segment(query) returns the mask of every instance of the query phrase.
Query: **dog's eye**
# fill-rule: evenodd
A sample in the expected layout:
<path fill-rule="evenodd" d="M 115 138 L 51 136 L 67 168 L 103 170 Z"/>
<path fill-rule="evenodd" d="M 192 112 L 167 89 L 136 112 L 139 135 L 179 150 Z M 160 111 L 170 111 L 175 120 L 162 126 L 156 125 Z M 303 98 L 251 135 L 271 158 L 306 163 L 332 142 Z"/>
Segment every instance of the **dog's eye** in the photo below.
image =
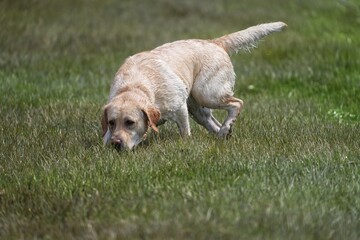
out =
<path fill-rule="evenodd" d="M 110 120 L 108 123 L 110 127 L 114 127 L 115 123 L 115 121 L 114 120 Z"/>
<path fill-rule="evenodd" d="M 131 127 L 136 123 L 132 120 L 127 120 L 126 119 L 125 124 L 127 127 Z"/>

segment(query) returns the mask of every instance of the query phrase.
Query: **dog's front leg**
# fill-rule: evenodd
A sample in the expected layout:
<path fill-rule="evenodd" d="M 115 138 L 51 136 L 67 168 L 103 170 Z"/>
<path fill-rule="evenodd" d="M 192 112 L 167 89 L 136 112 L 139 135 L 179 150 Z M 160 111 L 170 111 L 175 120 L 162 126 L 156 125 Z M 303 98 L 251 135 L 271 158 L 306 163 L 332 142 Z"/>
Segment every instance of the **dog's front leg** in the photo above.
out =
<path fill-rule="evenodd" d="M 185 102 L 181 108 L 175 112 L 175 119 L 174 119 L 179 129 L 180 134 L 182 138 L 185 138 L 191 135 L 190 128 L 188 110 L 186 102 Z"/>

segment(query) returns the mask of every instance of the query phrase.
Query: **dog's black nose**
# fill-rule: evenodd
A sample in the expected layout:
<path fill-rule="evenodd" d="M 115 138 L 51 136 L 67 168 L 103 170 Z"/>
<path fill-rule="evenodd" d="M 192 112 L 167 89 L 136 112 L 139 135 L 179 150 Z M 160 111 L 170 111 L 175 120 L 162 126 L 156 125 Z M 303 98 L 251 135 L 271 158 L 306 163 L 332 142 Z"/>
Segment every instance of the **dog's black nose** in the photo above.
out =
<path fill-rule="evenodd" d="M 114 146 L 116 150 L 120 151 L 124 149 L 124 147 L 123 142 L 119 139 L 114 140 L 112 141 L 112 145 Z"/>

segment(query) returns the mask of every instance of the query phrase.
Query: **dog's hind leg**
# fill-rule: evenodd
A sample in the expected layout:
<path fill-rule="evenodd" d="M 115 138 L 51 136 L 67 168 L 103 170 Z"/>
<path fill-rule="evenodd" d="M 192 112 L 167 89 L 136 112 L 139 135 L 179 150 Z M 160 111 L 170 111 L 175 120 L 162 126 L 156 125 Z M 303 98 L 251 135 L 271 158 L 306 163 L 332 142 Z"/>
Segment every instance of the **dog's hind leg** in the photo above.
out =
<path fill-rule="evenodd" d="M 204 107 L 201 106 L 190 96 L 187 101 L 188 109 L 193 118 L 196 122 L 204 127 L 211 133 L 215 133 L 215 134 L 219 132 L 221 125 L 214 117 L 211 112 L 211 109 Z"/>
<path fill-rule="evenodd" d="M 212 62 L 207 62 L 205 74 L 205 70 L 199 74 L 193 85 L 191 93 L 192 96 L 199 105 L 212 109 L 222 109 L 227 110 L 228 113 L 217 134 L 218 137 L 225 137 L 229 135 L 233 124 L 243 108 L 243 101 L 234 97 L 235 73 L 229 57 L 225 51 L 216 51 L 220 49 L 214 48 L 212 52 Z"/>
<path fill-rule="evenodd" d="M 229 135 L 231 131 L 231 128 L 236 119 L 240 113 L 243 107 L 243 101 L 234 97 L 230 96 L 232 97 L 229 97 L 223 102 L 221 107 L 219 108 L 226 109 L 228 113 L 228 114 L 221 127 L 218 133 L 217 134 L 218 137 L 225 137 Z"/>
<path fill-rule="evenodd" d="M 225 137 L 229 135 L 231 131 L 232 126 L 243 108 L 243 101 L 232 96 L 233 94 L 229 87 L 227 88 L 223 88 L 219 87 L 217 90 L 208 88 L 206 92 L 204 91 L 201 93 L 205 95 L 201 96 L 197 95 L 196 102 L 198 102 L 197 98 L 198 99 L 202 100 L 201 105 L 205 107 L 203 110 L 194 109 L 190 108 L 191 104 L 189 104 L 189 111 L 195 116 L 195 120 L 207 128 L 208 130 L 216 133 L 218 137 Z M 211 122 L 209 119 L 210 116 L 212 120 L 216 120 L 211 116 L 211 109 L 223 109 L 227 111 L 227 115 L 224 121 L 221 126 L 216 121 Z M 201 115 L 205 113 L 206 122 L 201 120 L 205 117 Z M 206 98 L 202 96 L 211 96 Z M 205 122 L 205 124 L 201 123 Z"/>

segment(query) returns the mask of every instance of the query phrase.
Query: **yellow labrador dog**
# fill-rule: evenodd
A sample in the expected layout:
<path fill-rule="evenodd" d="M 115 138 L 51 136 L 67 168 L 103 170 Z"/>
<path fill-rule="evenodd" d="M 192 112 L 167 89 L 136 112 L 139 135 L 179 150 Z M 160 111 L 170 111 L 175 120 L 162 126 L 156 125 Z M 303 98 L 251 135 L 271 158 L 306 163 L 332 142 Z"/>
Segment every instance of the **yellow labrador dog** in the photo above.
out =
<path fill-rule="evenodd" d="M 281 21 L 254 26 L 213 40 L 182 40 L 168 43 L 146 52 L 142 52 L 128 58 L 118 71 L 112 84 L 108 103 L 104 107 L 102 121 L 103 138 L 104 144 L 112 143 L 118 149 L 131 149 L 145 139 L 147 131 L 151 128 L 158 133 L 157 126 L 167 120 L 173 121 L 177 124 L 181 136 L 186 137 L 190 135 L 189 112 L 195 121 L 219 137 L 224 137 L 228 135 L 234 122 L 243 108 L 243 101 L 233 96 L 233 89 L 235 82 L 235 73 L 229 55 L 241 49 L 250 49 L 257 41 L 273 32 L 281 31 L 287 25 Z M 227 111 L 227 116 L 222 124 L 215 119 L 211 109 L 223 109 Z"/>

